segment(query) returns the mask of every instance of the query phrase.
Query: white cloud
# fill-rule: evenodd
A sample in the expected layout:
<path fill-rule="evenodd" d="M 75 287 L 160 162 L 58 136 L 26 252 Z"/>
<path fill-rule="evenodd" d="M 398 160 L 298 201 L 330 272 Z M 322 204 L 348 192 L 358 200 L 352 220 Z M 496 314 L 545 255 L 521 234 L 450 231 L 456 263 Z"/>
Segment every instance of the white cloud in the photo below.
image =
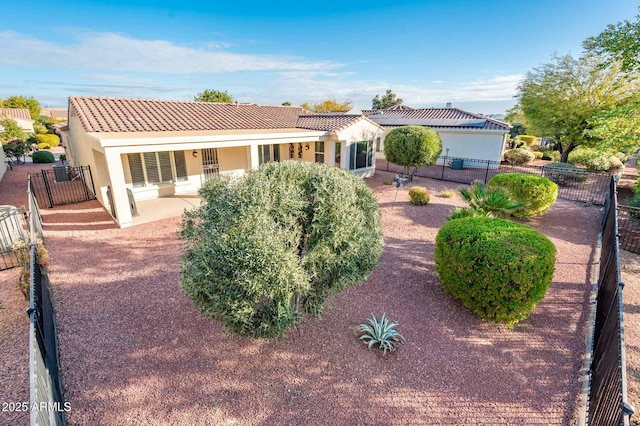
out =
<path fill-rule="evenodd" d="M 12 31 L 1 31 L 0 36 L 0 66 L 29 66 L 24 58 L 38 58 L 35 64 L 46 63 L 48 67 L 80 70 L 92 70 L 124 72 L 150 72 L 176 74 L 253 71 L 334 69 L 342 65 L 333 62 L 307 60 L 303 58 L 269 55 L 251 55 L 234 53 L 222 50 L 223 45 L 208 43 L 199 48 L 183 46 L 164 40 L 141 40 L 114 33 L 91 33 L 82 35 L 77 43 L 56 43 L 19 34 Z"/>

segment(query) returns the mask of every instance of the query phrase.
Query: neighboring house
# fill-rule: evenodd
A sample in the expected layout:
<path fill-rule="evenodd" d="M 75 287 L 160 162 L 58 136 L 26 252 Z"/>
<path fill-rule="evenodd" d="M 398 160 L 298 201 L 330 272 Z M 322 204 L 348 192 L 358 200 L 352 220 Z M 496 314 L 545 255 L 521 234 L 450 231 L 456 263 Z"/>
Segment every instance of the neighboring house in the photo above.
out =
<path fill-rule="evenodd" d="M 67 121 L 68 110 L 65 108 L 54 108 L 42 107 L 41 110 L 40 115 L 53 118 L 57 121 Z"/>
<path fill-rule="evenodd" d="M 27 133 L 34 133 L 34 128 L 33 126 L 34 120 L 32 120 L 28 109 L 24 108 L 0 108 L 0 119 L 10 118 L 16 121 L 23 131 Z"/>
<path fill-rule="evenodd" d="M 120 227 L 131 226 L 132 220 L 127 188 L 136 200 L 140 200 L 195 192 L 207 179 L 219 175 L 241 175 L 265 162 L 289 160 L 319 162 L 349 170 L 361 176 L 372 176 L 375 170 L 374 141 L 383 135 L 384 129 L 362 115 L 310 114 L 301 107 L 271 106 L 238 103 L 234 104 L 92 97 L 69 97 L 69 125 L 60 129 L 68 161 L 73 165 L 91 165 L 98 199 L 108 210 L 112 211 L 106 188 L 110 187 L 116 219 Z"/>
<path fill-rule="evenodd" d="M 449 106 L 442 108 L 426 108 L 414 109 L 401 104 L 384 110 L 364 110 L 363 114 L 387 130 L 406 125 L 417 125 L 430 127 L 440 135 L 443 143 L 442 156 L 495 161 L 500 162 L 511 126 L 500 121 L 484 116 L 468 112 Z M 384 152 L 384 142 L 382 138 L 376 142 L 376 151 Z M 473 163 L 465 162 L 468 166 L 473 167 Z"/>

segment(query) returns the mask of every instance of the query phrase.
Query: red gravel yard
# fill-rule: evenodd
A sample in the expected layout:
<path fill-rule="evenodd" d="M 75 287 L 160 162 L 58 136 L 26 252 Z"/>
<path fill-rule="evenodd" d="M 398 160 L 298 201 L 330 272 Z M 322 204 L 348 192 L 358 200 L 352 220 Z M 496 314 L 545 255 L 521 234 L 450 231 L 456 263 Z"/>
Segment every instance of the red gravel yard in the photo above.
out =
<path fill-rule="evenodd" d="M 546 216 L 528 222 L 555 242 L 558 255 L 553 285 L 532 315 L 513 329 L 482 321 L 443 291 L 434 269 L 434 239 L 453 205 L 465 205 L 459 196 L 443 199 L 436 194 L 445 189 L 458 189 L 458 184 L 417 178 L 413 185 L 427 186 L 432 198 L 429 206 L 410 206 L 407 190 L 381 184 L 393 175 L 380 171 L 367 182 L 379 198 L 386 244 L 379 265 L 366 283 L 348 289 L 328 303 L 322 320 L 306 319 L 299 328 L 278 341 L 255 340 L 227 335 L 218 323 L 202 316 L 180 289 L 178 217 L 119 230 L 96 201 L 44 211 L 46 243 L 50 251 L 50 273 L 56 306 L 65 397 L 72 404 L 68 419 L 71 425 L 224 424 L 363 424 L 522 425 L 573 424 L 577 416 L 585 340 L 591 265 L 600 221 L 600 207 L 560 200 Z M 357 326 L 373 314 L 384 313 L 398 325 L 407 342 L 386 358 L 377 351 L 369 351 L 357 338 Z"/>

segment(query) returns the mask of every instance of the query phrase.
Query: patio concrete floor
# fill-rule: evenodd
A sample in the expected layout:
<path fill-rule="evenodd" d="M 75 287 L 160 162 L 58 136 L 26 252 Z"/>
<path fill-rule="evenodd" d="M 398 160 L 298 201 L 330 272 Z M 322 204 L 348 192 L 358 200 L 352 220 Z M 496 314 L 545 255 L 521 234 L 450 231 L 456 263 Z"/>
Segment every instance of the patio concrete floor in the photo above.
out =
<path fill-rule="evenodd" d="M 201 202 L 201 197 L 196 193 L 188 193 L 167 197 L 138 201 L 136 203 L 138 215 L 133 217 L 133 226 L 172 217 L 181 216 L 185 210 L 190 210 L 199 206 Z"/>

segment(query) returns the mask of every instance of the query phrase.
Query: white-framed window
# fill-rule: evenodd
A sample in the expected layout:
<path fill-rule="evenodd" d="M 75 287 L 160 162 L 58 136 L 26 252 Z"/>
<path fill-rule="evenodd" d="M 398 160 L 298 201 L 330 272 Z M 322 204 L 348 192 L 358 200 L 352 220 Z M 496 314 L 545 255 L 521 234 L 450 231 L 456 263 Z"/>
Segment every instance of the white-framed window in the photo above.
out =
<path fill-rule="evenodd" d="M 373 166 L 374 151 L 373 140 L 366 140 L 364 141 L 358 141 L 351 144 L 350 147 L 349 170 L 354 170 Z"/>
<path fill-rule="evenodd" d="M 184 151 L 165 151 L 161 152 L 152 152 L 127 154 L 133 187 L 140 187 L 183 181 L 187 181 L 187 176 L 185 155 Z"/>
<path fill-rule="evenodd" d="M 324 142 L 315 142 L 315 162 L 318 163 L 324 163 L 325 155 L 324 150 L 325 150 L 324 146 L 325 148 Z"/>
<path fill-rule="evenodd" d="M 266 145 L 258 145 L 259 163 L 260 165 L 269 162 L 280 161 L 280 146 L 277 144 L 270 144 Z"/>

